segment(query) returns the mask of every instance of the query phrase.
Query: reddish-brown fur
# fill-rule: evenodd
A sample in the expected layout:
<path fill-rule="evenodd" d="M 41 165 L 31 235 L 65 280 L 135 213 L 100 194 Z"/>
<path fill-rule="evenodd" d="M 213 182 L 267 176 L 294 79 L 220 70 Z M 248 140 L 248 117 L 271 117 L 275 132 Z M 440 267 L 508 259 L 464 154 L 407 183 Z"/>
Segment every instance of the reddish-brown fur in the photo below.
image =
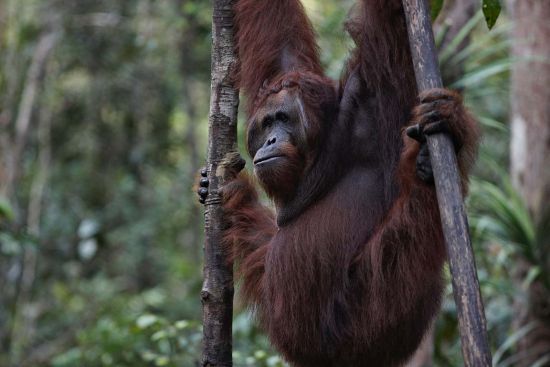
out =
<path fill-rule="evenodd" d="M 239 82 L 247 97 L 249 116 L 260 113 L 268 98 L 285 90 L 294 91 L 303 102 L 308 120 L 308 138 L 314 136 L 305 158 L 305 172 L 298 178 L 274 177 L 273 182 L 263 184 L 273 198 L 279 189 L 293 194 L 276 202 L 277 214 L 261 205 L 253 181 L 243 173 L 223 187 L 224 207 L 229 223 L 224 235 L 232 257 L 238 262 L 242 297 L 255 310 L 260 324 L 274 345 L 292 365 L 303 367 L 367 366 L 388 367 L 400 365 L 414 352 L 439 307 L 442 288 L 441 274 L 445 253 L 434 187 L 418 179 L 415 166 L 420 144 L 403 136 L 402 131 L 409 123 L 427 124 L 423 117 L 431 97 L 439 101 L 435 107 L 448 124 L 459 147 L 459 163 L 465 185 L 477 143 L 476 125 L 464 110 L 458 95 L 446 90 L 432 91 L 421 97 L 428 102 L 415 107 L 418 103 L 402 8 L 398 0 L 362 0 L 351 13 L 347 28 L 357 44 L 339 86 L 323 76 L 312 29 L 298 0 L 239 0 L 236 5 L 237 39 L 241 63 Z M 289 182 L 296 187 L 289 191 Z"/>

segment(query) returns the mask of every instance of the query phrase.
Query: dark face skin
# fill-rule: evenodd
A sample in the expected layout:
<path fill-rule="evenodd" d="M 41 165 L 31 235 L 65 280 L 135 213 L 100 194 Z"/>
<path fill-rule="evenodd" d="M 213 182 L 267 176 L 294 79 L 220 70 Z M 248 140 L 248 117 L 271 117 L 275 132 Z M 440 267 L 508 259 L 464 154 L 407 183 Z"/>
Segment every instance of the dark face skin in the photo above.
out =
<path fill-rule="evenodd" d="M 288 200 L 293 196 L 294 192 L 302 177 L 309 158 L 306 153 L 312 138 L 301 99 L 295 90 L 282 89 L 279 93 L 270 95 L 251 119 L 247 131 L 247 140 L 248 150 L 253 160 L 255 173 L 265 190 L 276 202 Z"/>

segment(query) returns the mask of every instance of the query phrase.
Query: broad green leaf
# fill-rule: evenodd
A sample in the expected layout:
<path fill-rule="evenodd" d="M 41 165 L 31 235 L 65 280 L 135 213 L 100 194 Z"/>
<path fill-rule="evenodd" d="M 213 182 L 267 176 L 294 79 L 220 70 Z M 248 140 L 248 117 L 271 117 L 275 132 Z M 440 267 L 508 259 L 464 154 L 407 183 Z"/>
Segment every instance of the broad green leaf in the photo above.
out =
<path fill-rule="evenodd" d="M 442 0 L 430 0 L 431 18 L 433 22 L 436 19 L 440 12 L 443 6 L 444 1 Z"/>
<path fill-rule="evenodd" d="M 496 22 L 501 11 L 501 7 L 500 0 L 482 0 L 482 8 L 488 28 L 492 29 Z"/>

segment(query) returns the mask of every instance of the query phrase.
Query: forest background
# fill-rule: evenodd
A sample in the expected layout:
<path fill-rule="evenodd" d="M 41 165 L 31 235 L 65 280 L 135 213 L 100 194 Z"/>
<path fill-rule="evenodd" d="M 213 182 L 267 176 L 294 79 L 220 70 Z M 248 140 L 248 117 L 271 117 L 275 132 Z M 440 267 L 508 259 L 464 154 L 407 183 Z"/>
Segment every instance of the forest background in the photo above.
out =
<path fill-rule="evenodd" d="M 202 277 L 203 212 L 191 188 L 197 172 L 205 161 L 210 78 L 211 2 L 195 0 L 0 0 L 0 366 L 198 366 L 200 357 L 200 289 Z M 466 103 L 482 125 L 484 136 L 467 204 L 495 366 L 550 366 L 550 163 L 544 161 L 550 156 L 550 0 L 509 0 L 494 28 L 488 31 L 479 0 L 447 1 L 434 26 L 446 86 L 463 91 Z M 351 44 L 341 26 L 353 1 L 349 0 L 303 1 L 319 34 L 323 62 L 328 74 L 337 79 Z M 415 366 L 462 366 L 455 306 L 449 285 L 441 312 Z M 284 366 L 244 308 L 237 306 L 234 321 L 234 366 Z"/>

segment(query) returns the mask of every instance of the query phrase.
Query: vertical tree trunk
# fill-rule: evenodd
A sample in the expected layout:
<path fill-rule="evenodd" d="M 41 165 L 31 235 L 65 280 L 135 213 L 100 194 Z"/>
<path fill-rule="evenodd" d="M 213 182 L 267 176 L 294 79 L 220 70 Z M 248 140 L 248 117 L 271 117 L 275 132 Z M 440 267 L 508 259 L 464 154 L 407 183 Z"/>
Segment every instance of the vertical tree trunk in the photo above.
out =
<path fill-rule="evenodd" d="M 438 49 L 443 51 L 454 39 L 461 30 L 474 15 L 479 8 L 479 0 L 454 0 L 452 1 L 446 1 L 444 7 L 433 26 L 434 28 L 434 33 L 446 32 Z M 433 364 L 435 326 L 432 326 L 429 330 L 422 343 L 413 357 L 406 367 L 431 367 Z M 448 85 L 457 80 L 463 73 L 463 64 L 461 63 L 452 67 L 441 65 L 442 78 L 444 79 L 444 84 Z M 462 43 L 457 48 L 457 53 L 469 45 L 470 37 L 466 37 Z"/>
<path fill-rule="evenodd" d="M 490 366 L 491 358 L 486 328 L 486 322 L 468 226 L 454 149 L 449 136 L 445 134 L 437 134 L 426 137 L 433 169 L 438 203 L 447 251 L 455 302 L 457 307 L 464 361 L 465 366 L 470 367 Z M 441 88 L 443 84 L 440 74 L 431 22 L 429 16 L 427 0 L 403 0 L 412 57 L 418 89 L 421 92 L 433 88 Z"/>
<path fill-rule="evenodd" d="M 232 324 L 233 278 L 231 264 L 227 263 L 225 254 L 221 245 L 223 218 L 219 188 L 226 178 L 225 168 L 222 161 L 227 154 L 237 150 L 236 137 L 238 103 L 239 99 L 238 91 L 234 86 L 232 77 L 237 64 L 234 45 L 233 0 L 213 0 L 213 11 L 212 34 L 213 39 L 212 56 L 212 77 L 209 122 L 208 169 L 208 177 L 210 181 L 209 194 L 206 201 L 205 222 L 205 231 L 206 235 L 204 253 L 205 257 L 204 272 L 204 280 L 201 296 L 203 307 L 203 327 L 204 347 L 202 359 L 202 367 L 221 367 L 232 366 L 232 342 L 231 338 Z"/>
<path fill-rule="evenodd" d="M 12 147 L 12 156 L 7 166 L 5 187 L 1 190 L 8 198 L 12 196 L 12 192 L 19 176 L 21 168 L 21 160 L 30 129 L 32 114 L 41 80 L 47 60 L 57 41 L 59 34 L 56 32 L 42 34 L 35 48 L 32 60 L 29 68 L 17 114 L 17 118 L 15 122 L 15 131 L 14 144 Z"/>
<path fill-rule="evenodd" d="M 15 327 L 12 331 L 10 358 L 12 366 L 19 366 L 22 358 L 30 344 L 35 329 L 36 315 L 25 311 L 25 309 L 32 300 L 32 296 L 39 256 L 38 249 L 28 247 L 23 250 L 23 257 L 21 273 L 20 289 L 18 293 L 18 297 L 14 302 L 12 319 Z M 27 213 L 27 226 L 29 234 L 36 238 L 40 238 L 40 229 L 44 194 L 49 176 L 51 163 L 51 135 L 52 113 L 51 109 L 43 109 L 39 119 L 38 134 L 38 171 L 32 182 Z"/>
<path fill-rule="evenodd" d="M 511 139 L 510 156 L 512 181 L 522 196 L 536 225 L 544 227 L 543 219 L 548 217 L 550 198 L 550 172 L 548 160 L 550 154 L 550 0 L 508 0 L 508 6 L 514 23 L 512 33 L 513 42 L 512 57 L 516 59 L 512 69 L 511 112 Z M 520 344 L 520 352 L 525 353 L 521 366 L 529 366 L 550 352 L 550 292 L 541 282 L 535 281 L 529 286 L 527 302 L 519 300 L 520 310 L 519 323 L 524 325 L 533 321 L 537 323 L 536 329 L 525 337 Z M 539 243 L 549 242 L 550 238 L 539 238 Z"/>
<path fill-rule="evenodd" d="M 16 226 L 22 226 L 24 222 L 18 207 L 17 196 L 15 191 L 21 172 L 23 155 L 30 132 L 34 108 L 36 107 L 37 100 L 48 59 L 59 37 L 59 33 L 55 31 L 50 31 L 42 34 L 35 47 L 31 63 L 27 72 L 26 78 L 18 108 L 17 117 L 14 124 L 14 135 L 12 140 L 9 133 L 2 134 L 0 142 L 6 143 L 3 139 L 8 138 L 7 147 L 2 147 L 2 154 L 9 150 L 9 154 L 0 158 L 0 170 L 6 169 L 4 173 L 0 175 L 0 195 L 10 199 L 16 212 Z M 10 303 L 11 318 L 8 326 L 0 332 L 0 338 L 2 342 L 1 348 L 7 352 L 11 349 L 20 296 L 25 286 L 23 282 L 27 280 L 24 267 L 28 263 L 29 257 L 35 256 L 27 250 L 21 264 L 21 271 L 16 281 L 12 297 L 6 296 Z M 1 268 L 0 273 L 5 272 Z"/>
<path fill-rule="evenodd" d="M 550 201 L 550 172 L 548 160 L 550 152 L 550 19 L 550 2 L 546 0 L 510 0 L 510 7 L 514 21 L 513 36 L 513 56 L 518 60 L 514 65 L 512 72 L 512 107 L 511 126 L 512 130 L 511 153 L 511 173 L 514 184 L 520 192 L 535 220 L 540 220 Z"/>

